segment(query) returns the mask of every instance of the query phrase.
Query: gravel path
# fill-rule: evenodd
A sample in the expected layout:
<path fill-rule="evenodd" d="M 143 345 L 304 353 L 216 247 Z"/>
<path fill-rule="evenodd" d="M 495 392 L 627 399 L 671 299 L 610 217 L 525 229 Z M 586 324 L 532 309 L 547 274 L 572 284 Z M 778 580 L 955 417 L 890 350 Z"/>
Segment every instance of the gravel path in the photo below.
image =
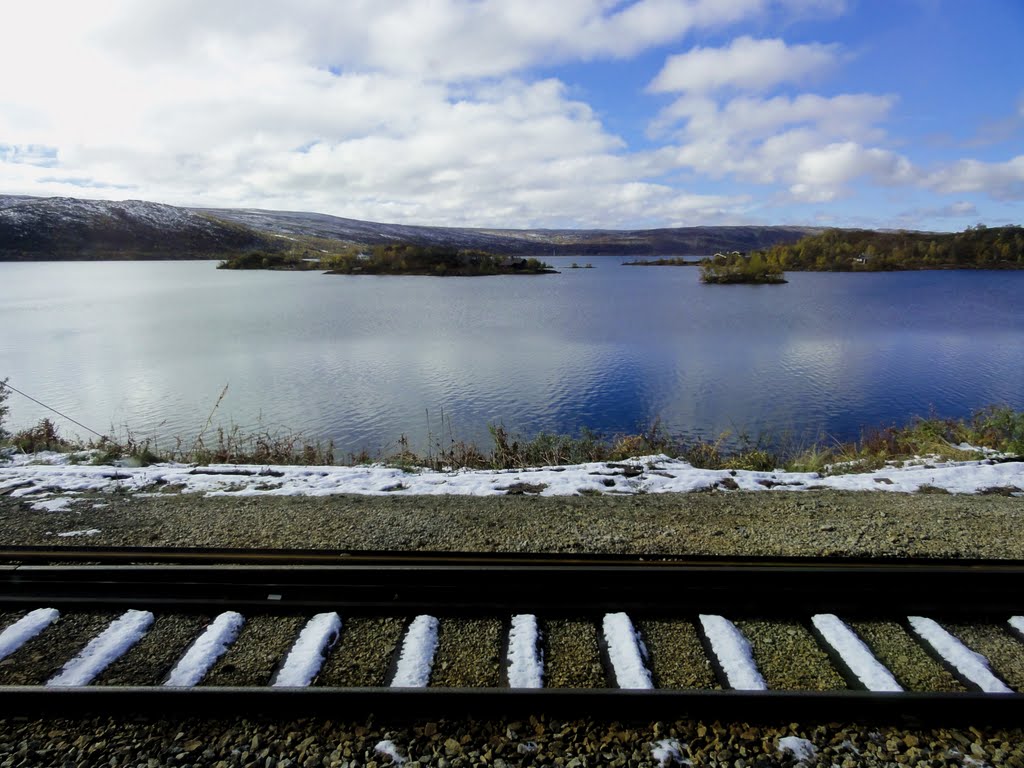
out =
<path fill-rule="evenodd" d="M 8 544 L 265 547 L 364 549 L 642 553 L 646 554 L 857 555 L 1024 558 L 1024 539 L 1020 525 L 1024 499 L 999 496 L 780 491 L 760 493 L 721 492 L 661 495 L 545 498 L 541 497 L 205 497 L 173 493 L 143 497 L 118 494 L 78 496 L 66 511 L 50 512 L 31 509 L 32 500 L 0 497 L 0 540 Z M 57 537 L 58 532 L 97 529 L 101 533 L 87 537 Z"/>

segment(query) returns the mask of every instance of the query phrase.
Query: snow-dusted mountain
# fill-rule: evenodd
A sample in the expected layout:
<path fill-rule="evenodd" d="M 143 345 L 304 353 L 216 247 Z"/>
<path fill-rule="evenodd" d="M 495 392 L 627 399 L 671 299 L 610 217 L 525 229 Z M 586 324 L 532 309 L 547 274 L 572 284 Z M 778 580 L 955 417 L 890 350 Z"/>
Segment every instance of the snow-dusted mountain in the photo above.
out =
<path fill-rule="evenodd" d="M 216 258 L 223 255 L 261 247 L 270 239 L 251 230 L 190 209 L 133 200 L 119 202 L 58 198 L 0 196 L 0 260 L 87 260 L 98 259 Z"/>
<path fill-rule="evenodd" d="M 288 247 L 296 237 L 315 237 L 356 244 L 369 245 L 400 242 L 482 249 L 498 253 L 588 255 L 701 254 L 724 250 L 750 250 L 781 242 L 792 242 L 814 230 L 802 227 L 730 226 L 673 228 L 646 230 L 514 230 L 429 227 L 376 223 L 313 213 L 236 209 L 187 208 L 140 201 L 106 201 L 0 195 L 0 260 L 175 259 L 222 258 L 255 250 L 277 250 Z"/>

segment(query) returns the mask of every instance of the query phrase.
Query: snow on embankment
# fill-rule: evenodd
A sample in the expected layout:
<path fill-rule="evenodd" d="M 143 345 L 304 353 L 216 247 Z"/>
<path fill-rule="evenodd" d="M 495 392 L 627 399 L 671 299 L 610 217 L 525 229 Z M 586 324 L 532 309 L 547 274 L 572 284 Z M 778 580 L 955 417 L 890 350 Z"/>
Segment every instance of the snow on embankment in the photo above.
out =
<path fill-rule="evenodd" d="M 855 491 L 915 492 L 923 488 L 970 494 L 995 488 L 1024 497 L 1024 461 L 995 462 L 991 460 L 921 464 L 886 468 L 872 472 L 821 477 L 818 473 L 702 469 L 665 456 L 649 456 L 616 463 L 597 462 L 568 466 L 507 470 L 410 471 L 378 464 L 357 466 L 246 466 L 224 465 L 194 466 L 168 463 L 139 468 L 70 464 L 65 454 L 45 453 L 15 456 L 0 467 L 0 494 L 37 499 L 34 508 L 58 511 L 48 494 L 93 491 L 122 491 L 143 492 L 171 485 L 183 492 L 225 496 L 366 494 L 371 495 L 501 495 L 519 490 L 553 496 L 611 492 L 621 494 L 705 491 L 711 489 L 758 491 L 794 491 L 824 488 Z"/>

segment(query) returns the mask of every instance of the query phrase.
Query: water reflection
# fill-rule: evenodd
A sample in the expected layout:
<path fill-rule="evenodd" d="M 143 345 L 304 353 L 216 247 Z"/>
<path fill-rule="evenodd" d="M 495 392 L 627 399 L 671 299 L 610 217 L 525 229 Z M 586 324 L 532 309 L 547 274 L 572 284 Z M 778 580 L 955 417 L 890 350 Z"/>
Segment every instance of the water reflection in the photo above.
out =
<path fill-rule="evenodd" d="M 670 432 L 714 437 L 722 431 L 855 437 L 861 428 L 930 410 L 957 416 L 994 401 L 1024 407 L 1024 310 L 1019 301 L 1024 273 L 916 273 L 877 275 L 793 274 L 787 286 L 701 286 L 693 268 L 624 268 L 617 259 L 592 259 L 596 268 L 547 277 L 457 279 L 329 277 L 313 274 L 221 272 L 208 263 L 1 264 L 0 376 L 100 431 L 125 423 L 140 433 L 192 436 L 203 426 L 225 383 L 231 385 L 215 416 L 219 424 L 292 428 L 335 441 L 342 452 L 391 446 L 403 432 L 420 448 L 440 436 L 486 442 L 488 423 L 501 423 L 520 433 L 637 430 L 658 420 Z M 23 427 L 48 414 L 22 400 L 12 399 L 12 419 Z"/>

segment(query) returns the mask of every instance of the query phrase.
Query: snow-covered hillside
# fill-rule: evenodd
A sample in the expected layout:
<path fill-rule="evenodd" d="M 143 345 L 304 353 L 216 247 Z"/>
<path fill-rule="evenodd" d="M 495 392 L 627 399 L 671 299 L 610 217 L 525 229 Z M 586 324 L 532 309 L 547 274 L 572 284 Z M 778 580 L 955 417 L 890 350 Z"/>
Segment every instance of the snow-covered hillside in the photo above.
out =
<path fill-rule="evenodd" d="M 721 250 L 750 250 L 781 242 L 793 242 L 812 230 L 799 227 L 696 227 L 632 231 L 596 230 L 522 230 L 427 227 L 369 222 L 315 213 L 237 209 L 186 208 L 141 201 L 103 201 L 68 198 L 42 198 L 0 195 L 0 260 L 131 258 L 220 258 L 248 250 L 280 248 L 284 238 L 309 236 L 362 245 L 405 243 L 481 249 L 499 253 L 547 255 L 558 254 L 672 255 L 710 253 Z"/>

